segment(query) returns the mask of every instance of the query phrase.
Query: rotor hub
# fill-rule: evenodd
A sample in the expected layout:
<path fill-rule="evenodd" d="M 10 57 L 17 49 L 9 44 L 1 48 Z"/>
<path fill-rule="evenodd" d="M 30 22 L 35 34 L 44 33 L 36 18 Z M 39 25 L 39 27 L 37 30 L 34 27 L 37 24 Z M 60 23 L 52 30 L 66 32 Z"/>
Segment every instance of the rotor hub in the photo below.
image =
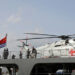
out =
<path fill-rule="evenodd" d="M 65 40 L 70 38 L 71 37 L 64 35 L 58 37 L 62 39 Z"/>

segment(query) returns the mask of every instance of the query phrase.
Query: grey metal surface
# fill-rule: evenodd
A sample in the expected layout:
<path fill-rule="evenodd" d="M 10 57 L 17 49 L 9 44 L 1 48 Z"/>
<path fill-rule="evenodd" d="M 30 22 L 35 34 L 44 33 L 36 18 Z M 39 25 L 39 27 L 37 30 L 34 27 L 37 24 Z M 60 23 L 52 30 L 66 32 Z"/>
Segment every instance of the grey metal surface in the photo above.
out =
<path fill-rule="evenodd" d="M 35 59 L 7 59 L 3 60 L 5 59 L 0 59 L 0 64 L 17 64 L 19 68 L 18 75 L 30 75 L 30 73 L 35 64 L 42 63 L 75 63 L 75 58 L 41 58 L 37 59 L 33 58 Z"/>

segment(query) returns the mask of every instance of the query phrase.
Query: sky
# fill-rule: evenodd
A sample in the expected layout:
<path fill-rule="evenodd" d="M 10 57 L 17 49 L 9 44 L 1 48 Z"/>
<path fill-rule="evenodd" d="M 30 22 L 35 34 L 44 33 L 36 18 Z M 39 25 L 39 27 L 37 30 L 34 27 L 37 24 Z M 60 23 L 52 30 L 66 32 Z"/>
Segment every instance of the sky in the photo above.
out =
<path fill-rule="evenodd" d="M 42 33 L 49 34 L 61 35 L 64 34 L 75 34 L 75 0 L 0 0 L 0 39 L 4 37 L 6 33 L 8 34 L 7 41 L 7 46 L 11 51 L 15 50 L 19 50 L 20 49 L 16 46 L 21 43 L 15 40 L 18 40 L 16 39 L 26 38 L 26 35 L 23 33 L 30 32 Z M 35 41 L 38 42 L 39 45 L 39 41 Z"/>

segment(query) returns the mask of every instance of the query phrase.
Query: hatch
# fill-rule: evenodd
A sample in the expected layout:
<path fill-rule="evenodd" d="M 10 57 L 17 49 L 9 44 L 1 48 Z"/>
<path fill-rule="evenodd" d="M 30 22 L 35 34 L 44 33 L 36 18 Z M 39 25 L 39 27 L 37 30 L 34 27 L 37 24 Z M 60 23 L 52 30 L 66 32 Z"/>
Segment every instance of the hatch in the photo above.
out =
<path fill-rule="evenodd" d="M 75 63 L 42 63 L 38 64 L 34 65 L 34 66 L 30 74 L 31 75 L 73 75 L 74 74 L 75 75 Z"/>

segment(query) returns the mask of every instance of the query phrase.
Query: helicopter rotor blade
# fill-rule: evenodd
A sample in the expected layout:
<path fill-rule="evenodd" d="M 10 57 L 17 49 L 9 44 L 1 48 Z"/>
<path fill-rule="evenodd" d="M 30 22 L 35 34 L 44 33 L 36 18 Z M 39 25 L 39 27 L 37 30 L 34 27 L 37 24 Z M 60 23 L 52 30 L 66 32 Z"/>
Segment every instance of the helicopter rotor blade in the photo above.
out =
<path fill-rule="evenodd" d="M 24 47 L 22 46 L 17 46 L 20 47 Z"/>
<path fill-rule="evenodd" d="M 23 39 L 17 39 L 17 41 L 22 41 Z M 29 39 L 24 39 L 26 40 L 27 40 Z"/>
<path fill-rule="evenodd" d="M 46 34 L 34 33 L 25 33 L 23 34 L 35 35 L 39 35 L 48 36 L 52 36 L 61 37 L 58 35 L 54 35 Z M 75 34 L 71 34 L 73 35 L 60 35 L 63 36 L 67 36 L 67 37 L 71 36 L 75 36 Z"/>
<path fill-rule="evenodd" d="M 75 38 L 75 37 L 71 37 L 71 38 Z"/>
<path fill-rule="evenodd" d="M 65 40 L 71 38 L 75 38 L 75 37 L 73 37 L 62 35 L 63 36 L 53 37 L 38 37 L 34 38 L 22 39 L 17 39 L 20 40 L 33 40 L 36 39 L 34 40 L 39 39 L 48 39 L 55 38 L 59 38 Z"/>
<path fill-rule="evenodd" d="M 45 39 L 56 38 L 61 38 L 59 37 L 36 37 L 38 38 L 34 38 L 22 39 L 17 39 L 20 40 L 28 40 L 39 39 Z"/>
<path fill-rule="evenodd" d="M 40 37 L 30 38 L 22 39 L 18 39 L 18 41 L 23 40 L 27 40 L 25 41 L 36 39 L 46 39 L 55 38 L 59 38 L 63 40 L 66 40 L 72 38 L 75 38 L 74 35 L 75 37 L 75 34 L 69 35 L 59 35 L 61 36 L 55 35 L 44 34 L 36 33 L 23 33 L 26 34 L 35 35 L 39 35 L 48 36 L 46 37 Z"/>
<path fill-rule="evenodd" d="M 75 34 L 71 34 L 73 35 L 66 35 L 69 36 L 75 36 Z"/>
<path fill-rule="evenodd" d="M 57 35 L 53 35 L 47 34 L 35 33 L 23 33 L 25 34 L 34 35 L 38 35 L 49 36 L 59 36 Z"/>

